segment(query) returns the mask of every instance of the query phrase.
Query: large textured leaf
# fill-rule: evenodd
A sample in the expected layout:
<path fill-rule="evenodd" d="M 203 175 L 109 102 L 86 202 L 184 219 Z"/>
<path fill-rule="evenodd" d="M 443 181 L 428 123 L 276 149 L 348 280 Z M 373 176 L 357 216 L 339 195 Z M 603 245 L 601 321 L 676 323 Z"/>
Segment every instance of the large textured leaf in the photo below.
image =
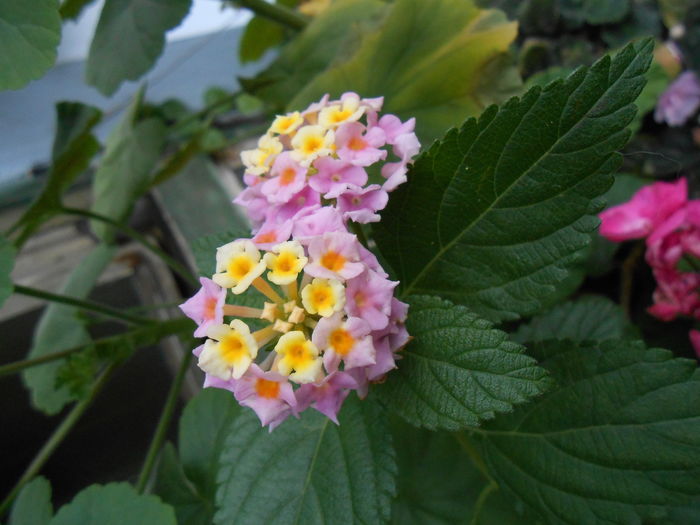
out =
<path fill-rule="evenodd" d="M 582 297 L 572 301 L 558 305 L 534 318 L 528 323 L 520 327 L 513 336 L 513 340 L 523 344 L 554 339 L 569 339 L 579 343 L 586 341 L 602 341 L 610 339 L 620 339 L 636 335 L 636 329 L 629 323 L 620 307 L 612 301 L 605 297 L 592 295 Z"/>
<path fill-rule="evenodd" d="M 153 66 L 163 49 L 166 31 L 178 25 L 190 9 L 191 0 L 106 0 L 91 44 L 86 67 L 86 82 L 98 88 L 104 95 L 112 95 L 124 80 L 136 80 Z"/>
<path fill-rule="evenodd" d="M 396 525 L 504 525 L 527 524 L 517 515 L 513 500 L 504 497 L 503 491 L 491 489 L 485 504 L 477 510 L 477 501 L 479 496 L 489 484 L 489 480 L 480 472 L 459 444 L 457 435 L 441 432 L 433 432 L 394 422 L 393 429 L 398 468 L 397 486 L 399 490 L 392 507 L 392 523 Z"/>
<path fill-rule="evenodd" d="M 534 346 L 533 353 L 558 381 L 558 387 L 536 401 L 486 425 L 482 443 L 486 461 L 498 481 L 541 515 L 546 523 L 595 524 L 637 524 L 662 513 L 664 506 L 683 504 L 700 493 L 700 378 L 694 360 L 676 359 L 666 350 L 646 349 L 642 343 L 623 341 L 608 341 L 601 344 L 580 346 L 570 341 L 552 341 Z"/>
<path fill-rule="evenodd" d="M 300 108 L 328 93 L 335 96 L 351 89 L 365 96 L 385 96 L 385 110 L 405 118 L 416 117 L 419 137 L 428 142 L 442 135 L 444 130 L 461 122 L 467 117 L 479 114 L 489 104 L 502 101 L 517 92 L 520 82 L 514 67 L 507 67 L 498 60 L 517 36 L 517 23 L 508 21 L 502 11 L 477 9 L 469 0 L 396 0 L 385 21 L 376 31 L 364 36 L 361 46 L 350 59 L 332 67 L 310 82 L 290 103 L 290 108 Z"/>
<path fill-rule="evenodd" d="M 83 321 L 77 317 L 77 308 L 66 305 L 54 303 L 47 306 L 35 330 L 33 341 L 28 357 L 33 358 L 57 352 L 90 342 L 90 337 Z M 30 368 L 23 372 L 24 382 L 31 392 L 31 401 L 36 408 L 48 414 L 58 413 L 68 401 L 74 398 L 66 387 L 56 387 L 57 372 L 66 361 L 62 359 Z M 99 245 L 86 256 L 70 275 L 61 291 L 62 294 L 81 299 L 87 297 L 104 269 L 108 265 L 115 253 L 115 249 L 104 245 Z"/>
<path fill-rule="evenodd" d="M 336 57 L 348 55 L 348 48 L 353 49 L 357 44 L 357 34 L 353 39 L 353 34 L 380 16 L 386 8 L 386 4 L 379 0 L 335 0 L 323 13 L 312 20 L 302 33 L 292 40 L 282 51 L 279 57 L 264 71 L 252 79 L 241 79 L 241 83 L 246 90 L 282 109 L 288 104 L 292 97 L 302 89 L 309 81 L 328 67 Z"/>
<path fill-rule="evenodd" d="M 396 191 L 374 232 L 381 251 L 399 275 L 405 293 L 433 293 L 468 306 L 486 318 L 497 321 L 534 313 L 557 291 L 557 286 L 569 276 L 568 269 L 585 254 L 600 206 L 595 199 L 607 191 L 620 158 L 616 151 L 626 143 L 629 133 L 625 128 L 636 114 L 633 102 L 644 85 L 644 74 L 650 63 L 653 41 L 646 40 L 627 47 L 612 60 L 606 56 L 589 69 L 582 68 L 563 81 L 530 89 L 522 99 L 513 99 L 501 108 L 491 107 L 478 121 L 470 119 L 422 154 L 409 174 L 409 182 Z"/>
<path fill-rule="evenodd" d="M 11 294 L 13 289 L 13 285 L 11 277 L 11 273 L 13 269 L 15 260 L 15 250 L 12 244 L 5 238 L 0 235 L 0 307 Z"/>
<path fill-rule="evenodd" d="M 525 355 L 523 347 L 509 341 L 506 333 L 492 328 L 491 323 L 477 317 L 466 308 L 435 297 L 413 295 L 409 298 L 410 312 L 407 321 L 407 328 L 413 339 L 403 352 L 403 358 L 399 363 L 398 369 L 389 374 L 386 382 L 377 388 L 382 398 L 387 405 L 412 424 L 429 428 L 457 429 L 467 426 L 477 426 L 483 420 L 492 418 L 498 412 L 509 412 L 515 404 L 524 402 L 545 390 L 548 385 L 546 374 L 531 357 Z"/>
<path fill-rule="evenodd" d="M 97 213 L 118 221 L 124 221 L 130 212 L 136 199 L 149 188 L 153 170 L 159 158 L 165 137 L 165 126 L 158 118 L 149 118 L 137 123 L 136 116 L 142 96 L 142 92 L 135 97 L 131 106 L 122 120 L 109 136 L 104 154 L 94 178 L 93 191 L 94 196 L 92 210 Z M 103 223 L 94 222 L 93 229 L 104 240 L 109 240 L 114 230 Z"/>
<path fill-rule="evenodd" d="M 188 403 L 180 420 L 179 433 L 179 459 L 171 446 L 165 450 L 159 466 L 156 484 L 156 493 L 175 508 L 179 525 L 208 525 L 212 523 L 219 461 L 226 439 L 231 429 L 231 423 L 240 412 L 240 408 L 230 392 L 213 387 L 202 391 Z"/>
<path fill-rule="evenodd" d="M 41 192 L 23 215 L 19 223 L 24 229 L 21 237 L 26 238 L 38 228 L 43 222 L 57 213 L 61 203 L 62 195 L 79 175 L 87 169 L 90 161 L 99 149 L 99 142 L 90 132 L 100 120 L 102 115 L 101 111 L 91 106 L 79 103 L 61 102 L 56 105 L 57 122 L 52 154 L 52 164 L 45 184 Z"/>
<path fill-rule="evenodd" d="M 111 483 L 107 485 L 93 485 L 83 490 L 68 504 L 62 507 L 51 521 L 51 525 L 177 525 L 172 508 L 162 503 L 157 497 L 138 494 L 131 485 L 124 483 Z"/>
<path fill-rule="evenodd" d="M 339 427 L 316 411 L 306 411 L 298 421 L 292 418 L 271 433 L 262 428 L 256 416 L 247 410 L 234 421 L 221 460 L 215 524 L 325 524 L 381 523 L 388 520 L 394 488 L 396 468 L 391 436 L 386 414 L 369 400 L 360 401 L 353 397 L 346 400 L 339 418 Z"/>
<path fill-rule="evenodd" d="M 47 479 L 41 476 L 38 476 L 23 487 L 13 505 L 9 520 L 9 525 L 48 525 L 53 515 L 53 507 L 51 501 L 51 486 Z"/>
<path fill-rule="evenodd" d="M 56 0 L 37 0 L 30 2 L 12 0 L 0 2 L 0 83 L 0 91 L 11 89 L 19 89 L 32 80 L 40 78 L 53 64 L 57 55 L 56 50 L 60 40 L 61 28 L 61 21 Z"/>

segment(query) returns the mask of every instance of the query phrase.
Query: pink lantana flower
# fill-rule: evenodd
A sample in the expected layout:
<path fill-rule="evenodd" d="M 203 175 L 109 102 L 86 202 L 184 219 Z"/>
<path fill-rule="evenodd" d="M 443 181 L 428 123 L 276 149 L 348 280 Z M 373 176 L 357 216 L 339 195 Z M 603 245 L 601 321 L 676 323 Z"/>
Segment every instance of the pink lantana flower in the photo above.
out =
<path fill-rule="evenodd" d="M 257 364 L 252 364 L 244 376 L 235 383 L 234 393 L 236 400 L 242 405 L 253 409 L 259 418 L 263 426 L 269 426 L 270 431 L 280 424 L 296 409 L 297 401 L 292 387 L 287 377 L 278 373 L 270 371 L 263 371 Z"/>
<path fill-rule="evenodd" d="M 224 315 L 223 311 L 226 295 L 226 290 L 207 278 L 201 277 L 199 281 L 202 286 L 198 292 L 184 303 L 180 305 L 180 309 L 190 318 L 196 322 L 198 326 L 194 333 L 194 337 L 202 337 L 206 335 L 209 326 L 213 325 L 222 324 Z"/>
<path fill-rule="evenodd" d="M 348 186 L 342 194 L 338 195 L 337 202 L 338 210 L 342 213 L 344 218 L 360 223 L 365 223 L 378 222 L 380 217 L 376 212 L 385 208 L 388 202 L 388 193 L 380 186 L 375 184 L 362 188 L 355 186 Z"/>
<path fill-rule="evenodd" d="M 686 71 L 679 76 L 664 92 L 659 99 L 654 115 L 656 122 L 665 122 L 670 126 L 681 126 L 685 124 L 687 120 L 695 114 L 700 107 L 700 80 L 694 72 L 690 71 Z"/>
<path fill-rule="evenodd" d="M 356 166 L 348 162 L 330 157 L 321 157 L 315 161 L 314 168 L 319 171 L 309 178 L 309 185 L 316 191 L 328 198 L 334 198 L 349 185 L 363 186 L 367 182 L 368 178 L 366 171 L 361 166 Z"/>
<path fill-rule="evenodd" d="M 274 246 L 289 239 L 293 226 L 292 221 L 285 221 L 280 224 L 275 221 L 276 217 L 272 216 L 266 221 L 258 231 L 252 240 L 258 248 L 266 249 L 270 249 Z"/>
<path fill-rule="evenodd" d="M 350 374 L 338 371 L 330 374 L 317 384 L 306 384 L 301 386 L 297 392 L 297 396 L 298 408 L 300 411 L 310 406 L 323 414 L 336 424 L 338 424 L 337 415 L 344 401 L 351 390 L 357 388 L 357 384 L 354 378 Z"/>
<path fill-rule="evenodd" d="M 364 271 L 366 265 L 361 262 L 358 242 L 356 236 L 345 232 L 329 232 L 313 239 L 309 244 L 308 250 L 311 260 L 305 269 L 310 276 L 344 281 L 357 276 Z"/>
<path fill-rule="evenodd" d="M 658 182 L 640 189 L 629 202 L 607 209 L 599 215 L 601 221 L 600 234 L 610 240 L 616 242 L 646 237 L 667 218 L 685 204 L 687 200 L 687 183 L 685 179 L 680 179 L 674 183 Z"/>
<path fill-rule="evenodd" d="M 384 132 L 381 128 L 377 127 L 366 130 L 365 126 L 357 122 L 349 122 L 340 126 L 336 133 L 336 150 L 338 157 L 342 160 L 357 166 L 369 166 L 387 157 L 387 151 L 380 148 L 386 144 L 386 138 Z"/>
<path fill-rule="evenodd" d="M 392 306 L 391 302 L 394 290 L 398 283 L 389 280 L 371 270 L 367 270 L 359 276 L 347 282 L 346 299 L 346 308 L 350 315 L 362 318 L 369 323 L 372 330 L 383 330 L 388 324 Z"/>
<path fill-rule="evenodd" d="M 296 194 L 303 190 L 306 183 L 306 178 L 307 168 L 303 167 L 292 158 L 290 152 L 284 152 L 277 156 L 270 173 L 272 177 L 263 182 L 261 187 L 262 193 L 266 195 L 269 201 L 275 203 L 286 203 Z"/>
<path fill-rule="evenodd" d="M 293 237 L 304 244 L 308 244 L 313 238 L 321 235 L 327 232 L 332 232 L 347 231 L 342 217 L 338 211 L 332 207 L 325 206 L 323 207 L 317 207 L 309 214 L 295 220 L 293 228 Z"/>
<path fill-rule="evenodd" d="M 375 351 L 371 334 L 372 330 L 367 322 L 359 318 L 350 317 L 343 321 L 341 314 L 336 314 L 328 318 L 321 319 L 313 332 L 312 340 L 319 349 L 324 351 L 324 366 L 329 373 L 337 370 L 341 361 L 345 362 L 345 371 L 352 368 L 368 366 L 375 364 Z"/>

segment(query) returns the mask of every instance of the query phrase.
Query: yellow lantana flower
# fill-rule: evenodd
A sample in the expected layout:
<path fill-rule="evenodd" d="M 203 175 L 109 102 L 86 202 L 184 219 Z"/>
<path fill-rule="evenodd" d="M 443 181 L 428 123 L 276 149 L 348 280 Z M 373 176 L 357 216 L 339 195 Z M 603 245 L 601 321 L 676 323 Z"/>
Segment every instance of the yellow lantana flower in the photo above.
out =
<path fill-rule="evenodd" d="M 257 355 L 258 346 L 247 325 L 239 319 L 233 319 L 229 325 L 224 324 L 211 326 L 207 331 L 207 335 L 210 339 L 205 342 L 204 347 L 199 356 L 198 366 L 207 373 L 223 380 L 238 379 L 244 374 Z"/>
<path fill-rule="evenodd" d="M 334 313 L 341 310 L 345 304 L 345 291 L 344 287 L 340 281 L 333 279 L 328 279 L 314 278 L 313 281 L 304 287 L 301 292 L 303 307 L 311 314 L 317 314 L 323 317 L 330 317 Z"/>
<path fill-rule="evenodd" d="M 312 341 L 308 340 L 302 331 L 291 331 L 281 336 L 275 347 L 278 357 L 276 364 L 277 370 L 284 375 L 289 375 L 290 380 L 300 383 L 308 383 L 316 381 L 321 371 L 322 359 L 319 355 L 319 351 Z"/>
<path fill-rule="evenodd" d="M 286 285 L 291 283 L 296 280 L 298 275 L 302 270 L 308 261 L 308 259 L 304 254 L 304 250 L 301 244 L 297 241 L 287 241 L 274 246 L 272 251 L 265 254 L 263 258 L 267 266 L 270 270 L 267 274 L 268 279 L 272 282 L 279 285 Z"/>
<path fill-rule="evenodd" d="M 216 272 L 211 279 L 217 284 L 225 288 L 231 288 L 234 294 L 240 294 L 247 290 L 251 283 L 264 272 L 266 265 L 261 258 L 260 253 L 253 242 L 249 240 L 239 240 L 217 248 L 216 261 Z"/>

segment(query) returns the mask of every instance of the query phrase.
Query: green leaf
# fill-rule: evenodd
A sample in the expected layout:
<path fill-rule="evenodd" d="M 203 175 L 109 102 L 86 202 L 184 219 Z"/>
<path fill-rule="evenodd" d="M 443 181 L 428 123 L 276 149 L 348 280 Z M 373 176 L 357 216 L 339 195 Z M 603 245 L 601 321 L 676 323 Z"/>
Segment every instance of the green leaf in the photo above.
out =
<path fill-rule="evenodd" d="M 415 117 L 417 132 L 422 141 L 429 142 L 443 134 L 445 129 L 479 113 L 491 103 L 500 102 L 519 91 L 520 81 L 515 68 L 501 59 L 517 35 L 517 23 L 508 21 L 502 12 L 494 10 L 480 10 L 467 0 L 398 0 L 393 3 L 384 23 L 375 31 L 362 37 L 362 45 L 350 59 L 340 62 L 307 83 L 303 90 L 294 97 L 288 107 L 297 109 L 319 99 L 327 92 L 336 97 L 346 91 L 355 91 L 364 96 L 385 96 L 384 110 L 404 118 Z"/>
<path fill-rule="evenodd" d="M 676 359 L 666 350 L 645 348 L 641 342 L 607 341 L 599 344 L 579 345 L 571 341 L 550 341 L 533 346 L 533 353 L 558 383 L 557 387 L 534 402 L 485 425 L 483 439 L 485 460 L 500 486 L 514 493 L 550 524 L 641 523 L 650 518 L 661 515 L 664 507 L 684 504 L 700 493 L 700 379 L 695 360 Z"/>
<path fill-rule="evenodd" d="M 531 357 L 525 355 L 521 346 L 509 341 L 506 333 L 493 328 L 491 323 L 477 317 L 466 308 L 435 297 L 413 296 L 408 299 L 410 307 L 406 328 L 413 338 L 402 354 L 398 369 L 389 374 L 386 382 L 376 388 L 383 401 L 412 425 L 453 430 L 469 426 L 478 426 L 483 420 L 493 418 L 496 413 L 510 411 L 515 404 L 522 403 L 542 393 L 549 385 L 546 374 Z"/>
<path fill-rule="evenodd" d="M 62 20 L 73 20 L 77 19 L 85 7 L 92 3 L 95 0 L 63 0 L 60 6 L 59 10 Z"/>
<path fill-rule="evenodd" d="M 621 308 L 610 299 L 600 296 L 591 295 L 581 297 L 576 300 L 558 305 L 534 318 L 528 323 L 520 327 L 517 332 L 513 334 L 512 339 L 521 344 L 538 342 L 553 339 L 569 339 L 581 344 L 586 341 L 600 341 L 638 336 L 636 329 L 627 321 Z"/>
<path fill-rule="evenodd" d="M 392 426 L 398 466 L 398 475 L 397 479 L 398 493 L 392 507 L 392 523 L 396 525 L 453 525 L 457 524 L 484 525 L 511 525 L 528 523 L 518 517 L 511 499 L 505 498 L 502 491 L 496 490 L 489 494 L 485 504 L 478 510 L 478 516 L 474 517 L 478 497 L 489 484 L 489 480 L 477 468 L 458 443 L 459 437 L 455 434 L 429 431 L 394 422 Z"/>
<path fill-rule="evenodd" d="M 13 505 L 9 520 L 9 525 L 48 525 L 53 515 L 53 508 L 51 500 L 51 486 L 48 480 L 41 476 L 38 476 L 28 483 L 20 492 Z"/>
<path fill-rule="evenodd" d="M 180 420 L 179 431 L 179 459 L 172 449 L 161 458 L 156 480 L 156 493 L 175 508 L 179 525 L 211 525 L 213 517 L 220 457 L 233 420 L 240 414 L 240 407 L 229 391 L 209 387 L 201 392 L 188 403 Z"/>
<path fill-rule="evenodd" d="M 630 0 L 560 0 L 562 16 L 570 22 L 574 28 L 584 22 L 593 25 L 599 25 L 615 23 L 620 21 L 626 17 L 630 11 Z"/>
<path fill-rule="evenodd" d="M 138 494 L 131 485 L 124 483 L 111 483 L 106 485 L 93 485 L 83 490 L 68 504 L 62 507 L 51 521 L 49 525 L 177 525 L 172 508 L 164 504 L 155 496 Z"/>
<path fill-rule="evenodd" d="M 0 308 L 12 293 L 13 289 L 13 284 L 11 276 L 15 261 L 15 247 L 5 238 L 0 235 Z"/>
<path fill-rule="evenodd" d="M 117 221 L 124 221 L 130 213 L 136 199 L 148 190 L 152 180 L 152 173 L 158 161 L 165 138 L 166 128 L 158 118 L 149 118 L 137 123 L 136 114 L 143 94 L 139 93 L 124 117 L 108 138 L 104 155 L 94 177 L 92 211 Z M 111 240 L 113 228 L 103 223 L 93 221 L 93 228 L 98 236 L 105 241 Z"/>
<path fill-rule="evenodd" d="M 655 60 L 651 64 L 647 74 L 648 81 L 638 98 L 637 102 L 638 112 L 630 127 L 633 133 L 636 133 L 640 127 L 645 116 L 654 109 L 661 95 L 667 88 L 671 80 L 668 74 L 662 66 Z"/>
<path fill-rule="evenodd" d="M 261 58 L 266 51 L 278 45 L 283 42 L 285 33 L 284 29 L 280 24 L 268 19 L 256 16 L 247 25 L 241 38 L 239 50 L 239 57 L 242 63 L 255 61 Z"/>
<path fill-rule="evenodd" d="M 84 322 L 77 317 L 77 308 L 52 302 L 45 310 L 36 328 L 28 358 L 34 358 L 68 349 L 83 344 L 87 344 L 91 340 Z M 57 414 L 69 400 L 76 398 L 64 387 L 56 388 L 56 374 L 66 360 L 58 360 L 27 369 L 23 373 L 24 382 L 31 392 L 31 400 L 34 407 L 48 414 Z M 80 263 L 69 276 L 60 293 L 69 296 L 80 299 L 86 298 L 104 269 L 109 263 L 116 252 L 114 248 L 98 244 Z"/>
<path fill-rule="evenodd" d="M 327 68 L 334 58 L 348 54 L 357 44 L 353 36 L 375 20 L 386 10 L 386 4 L 379 0 L 336 0 L 321 14 L 311 20 L 307 27 L 282 50 L 279 57 L 265 70 L 254 78 L 240 80 L 242 86 L 249 92 L 281 109 L 287 105 L 293 96 L 301 90 L 310 80 Z"/>
<path fill-rule="evenodd" d="M 250 238 L 250 233 L 249 228 L 242 224 L 236 224 L 235 227 L 228 231 L 209 235 L 198 238 L 193 242 L 191 247 L 196 263 L 199 274 L 210 278 L 215 272 L 216 268 L 216 252 L 217 248 L 240 238 Z"/>
<path fill-rule="evenodd" d="M 162 52 L 165 40 L 165 33 L 179 24 L 190 9 L 191 0 L 106 0 L 91 44 L 86 66 L 86 83 L 95 86 L 103 95 L 112 95 L 125 80 L 136 80 L 150 69 Z"/>
<path fill-rule="evenodd" d="M 311 525 L 331 522 L 335 524 L 380 523 L 388 521 L 396 471 L 391 435 L 386 415 L 369 400 L 360 401 L 353 397 L 346 400 L 339 417 L 339 427 L 317 412 L 306 411 L 299 421 L 292 418 L 271 433 L 260 427 L 260 422 L 252 412 L 246 411 L 234 421 L 221 460 L 215 524 L 298 524 Z"/>
<path fill-rule="evenodd" d="M 644 85 L 644 74 L 650 63 L 653 41 L 647 40 L 627 47 L 612 60 L 606 56 L 589 69 L 582 68 L 563 81 L 531 89 L 520 99 L 514 98 L 501 108 L 491 107 L 478 120 L 468 119 L 460 129 L 454 129 L 420 156 L 408 174 L 408 183 L 397 189 L 373 231 L 380 250 L 398 274 L 404 294 L 427 293 L 436 294 L 468 306 L 487 319 L 500 321 L 538 312 L 586 253 L 591 233 L 598 224 L 599 198 L 609 187 L 620 156 L 615 152 L 626 144 L 629 134 L 625 128 L 636 114 L 633 102 Z"/>
<path fill-rule="evenodd" d="M 96 108 L 81 103 L 61 102 L 56 105 L 57 123 L 52 153 L 52 164 L 42 191 L 22 216 L 18 224 L 24 227 L 21 238 L 25 239 L 30 235 L 44 222 L 58 213 L 62 203 L 62 196 L 79 175 L 87 169 L 91 160 L 98 151 L 100 144 L 90 131 L 101 120 L 102 112 Z"/>
<path fill-rule="evenodd" d="M 54 63 L 61 34 L 61 21 L 56 0 L 36 0 L 31 2 L 15 1 L 7 1 L 0 3 L 0 63 L 0 91 L 20 89 L 30 81 L 42 77 Z"/>

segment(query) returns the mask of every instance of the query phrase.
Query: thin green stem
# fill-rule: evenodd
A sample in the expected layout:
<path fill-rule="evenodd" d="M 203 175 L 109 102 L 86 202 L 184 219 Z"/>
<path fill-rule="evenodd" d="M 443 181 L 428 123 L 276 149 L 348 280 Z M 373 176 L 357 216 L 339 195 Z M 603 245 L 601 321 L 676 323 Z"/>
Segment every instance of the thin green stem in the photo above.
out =
<path fill-rule="evenodd" d="M 116 367 L 116 365 L 110 365 L 100 376 L 93 385 L 89 393 L 87 398 L 77 403 L 66 417 L 55 430 L 37 454 L 6 498 L 0 505 L 0 517 L 6 512 L 13 501 L 25 484 L 33 478 L 39 471 L 55 450 L 65 438 L 95 398 L 107 381 Z"/>
<path fill-rule="evenodd" d="M 300 30 L 306 27 L 309 21 L 306 16 L 298 12 L 278 3 L 269 3 L 264 0 L 235 0 L 234 3 L 251 10 L 257 15 L 271 20 L 296 30 Z"/>
<path fill-rule="evenodd" d="M 28 368 L 67 357 L 84 349 L 85 345 L 75 347 L 62 351 L 49 354 L 35 358 L 18 361 L 0 366 L 0 376 L 12 374 Z"/>
<path fill-rule="evenodd" d="M 130 227 L 114 220 L 91 211 L 77 208 L 65 207 L 61 207 L 61 211 L 66 214 L 84 217 L 103 222 L 114 227 L 141 244 L 157 256 L 175 272 L 194 286 L 198 286 L 198 282 L 194 277 L 189 270 L 157 246 L 148 241 L 142 234 Z"/>
<path fill-rule="evenodd" d="M 183 385 L 185 376 L 192 359 L 192 353 L 188 351 L 183 358 L 176 376 L 172 384 L 157 426 L 155 431 L 136 485 L 137 490 L 141 493 L 145 490 L 147 484 L 156 459 L 161 449 L 178 400 L 179 394 Z"/>
<path fill-rule="evenodd" d="M 473 513 L 470 521 L 470 525 L 477 525 L 480 513 L 489 495 L 494 491 L 498 489 L 498 487 L 494 482 L 489 482 L 489 484 L 484 487 L 479 495 L 475 504 Z"/>
<path fill-rule="evenodd" d="M 356 235 L 361 244 L 366 248 L 368 248 L 368 241 L 361 224 L 350 220 L 350 226 L 352 230 Z"/>
<path fill-rule="evenodd" d="M 19 294 L 77 307 L 82 310 L 98 313 L 112 318 L 136 324 L 145 324 L 153 321 L 140 316 L 132 315 L 96 302 L 78 299 L 67 296 L 52 293 L 32 288 L 19 285 L 14 285 L 14 292 Z"/>
<path fill-rule="evenodd" d="M 497 485 L 495 481 L 492 477 L 481 455 L 466 435 L 460 432 L 460 433 L 453 434 L 460 445 L 470 458 L 477 468 L 490 483 Z"/>

